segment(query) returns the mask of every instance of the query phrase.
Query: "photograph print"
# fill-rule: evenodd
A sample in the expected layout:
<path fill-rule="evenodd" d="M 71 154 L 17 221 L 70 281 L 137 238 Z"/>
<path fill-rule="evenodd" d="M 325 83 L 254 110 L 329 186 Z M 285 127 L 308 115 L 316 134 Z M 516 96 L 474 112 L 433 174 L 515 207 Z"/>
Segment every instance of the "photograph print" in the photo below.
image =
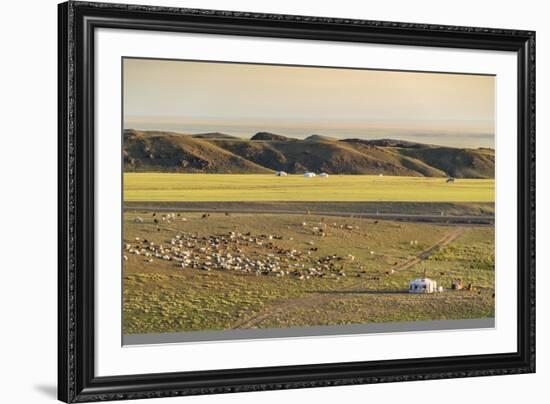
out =
<path fill-rule="evenodd" d="M 494 75 L 222 62 L 214 61 L 122 58 L 123 125 L 122 136 L 123 231 L 121 247 L 123 300 L 122 340 L 124 345 L 201 341 L 437 330 L 493 328 L 495 315 L 495 79 Z"/>

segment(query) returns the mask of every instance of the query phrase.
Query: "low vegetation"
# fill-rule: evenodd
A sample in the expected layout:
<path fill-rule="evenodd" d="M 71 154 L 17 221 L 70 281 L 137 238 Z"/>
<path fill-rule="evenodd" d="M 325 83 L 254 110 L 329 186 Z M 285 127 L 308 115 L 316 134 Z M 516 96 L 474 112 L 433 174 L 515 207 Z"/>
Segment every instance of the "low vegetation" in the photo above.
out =
<path fill-rule="evenodd" d="M 152 210 L 127 211 L 124 216 L 124 307 L 123 326 L 125 334 L 327 325 L 423 320 L 494 317 L 494 230 L 492 226 L 454 226 L 325 216 L 310 214 L 247 214 L 163 212 Z M 409 281 L 425 273 L 445 288 L 446 292 L 430 295 L 414 295 L 407 292 Z M 452 282 L 459 278 L 470 290 L 450 291 Z"/>
<path fill-rule="evenodd" d="M 335 201 L 358 202 L 377 201 L 436 202 L 494 202 L 494 179 L 463 179 L 450 183 L 440 178 L 338 175 L 327 178 L 305 178 L 300 175 L 290 175 L 286 177 L 277 177 L 273 175 L 247 174 L 219 174 L 124 173 L 124 200 L 128 202 L 137 201 L 181 201 L 185 202 L 200 201 L 249 201 L 319 201 L 326 202 Z"/>

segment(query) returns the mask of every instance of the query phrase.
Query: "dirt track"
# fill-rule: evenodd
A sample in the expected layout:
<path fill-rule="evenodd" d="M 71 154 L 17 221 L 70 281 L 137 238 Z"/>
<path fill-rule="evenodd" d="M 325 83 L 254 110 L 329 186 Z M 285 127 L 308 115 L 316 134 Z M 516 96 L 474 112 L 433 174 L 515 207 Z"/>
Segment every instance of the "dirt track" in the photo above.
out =
<path fill-rule="evenodd" d="M 385 213 L 377 212 L 373 213 L 365 212 L 333 211 L 326 211 L 310 210 L 312 211 L 278 209 L 274 210 L 264 209 L 260 211 L 244 208 L 224 208 L 223 212 L 236 214 L 240 213 L 275 214 L 295 214 L 299 215 L 308 214 L 327 216 L 352 217 L 373 219 L 380 220 L 389 220 L 413 222 L 426 222 L 430 223 L 492 225 L 495 219 L 494 216 L 452 215 L 419 214 L 397 213 Z M 157 206 L 153 210 L 159 212 L 208 212 L 208 208 L 178 207 L 167 207 Z M 124 208 L 130 211 L 147 211 L 152 209 L 146 205 L 133 205 Z M 209 212 L 220 212 L 220 210 L 212 210 Z"/>

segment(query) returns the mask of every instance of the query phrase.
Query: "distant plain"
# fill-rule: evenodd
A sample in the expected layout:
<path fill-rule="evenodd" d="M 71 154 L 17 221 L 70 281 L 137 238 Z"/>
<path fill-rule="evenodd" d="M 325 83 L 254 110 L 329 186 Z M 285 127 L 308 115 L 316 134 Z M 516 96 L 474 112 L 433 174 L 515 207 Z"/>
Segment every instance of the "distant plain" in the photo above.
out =
<path fill-rule="evenodd" d="M 192 174 L 170 173 L 124 173 L 125 202 L 142 201 L 180 201 L 184 202 L 211 201 L 322 201 L 326 202 L 335 201 L 352 202 L 356 201 L 419 202 L 494 202 L 494 179 L 460 179 L 448 184 L 444 178 L 354 175 L 336 175 L 325 178 L 316 177 L 306 178 L 301 175 L 289 175 L 285 177 L 277 177 L 273 174 Z"/>

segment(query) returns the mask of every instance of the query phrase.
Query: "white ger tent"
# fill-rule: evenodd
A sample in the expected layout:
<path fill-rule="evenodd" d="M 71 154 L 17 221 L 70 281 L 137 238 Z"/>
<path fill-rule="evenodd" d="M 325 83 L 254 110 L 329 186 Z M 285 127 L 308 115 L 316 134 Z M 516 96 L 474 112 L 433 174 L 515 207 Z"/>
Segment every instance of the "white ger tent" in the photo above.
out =
<path fill-rule="evenodd" d="M 433 293 L 438 292 L 437 283 L 429 278 L 418 278 L 410 281 L 409 286 L 409 293 Z"/>

